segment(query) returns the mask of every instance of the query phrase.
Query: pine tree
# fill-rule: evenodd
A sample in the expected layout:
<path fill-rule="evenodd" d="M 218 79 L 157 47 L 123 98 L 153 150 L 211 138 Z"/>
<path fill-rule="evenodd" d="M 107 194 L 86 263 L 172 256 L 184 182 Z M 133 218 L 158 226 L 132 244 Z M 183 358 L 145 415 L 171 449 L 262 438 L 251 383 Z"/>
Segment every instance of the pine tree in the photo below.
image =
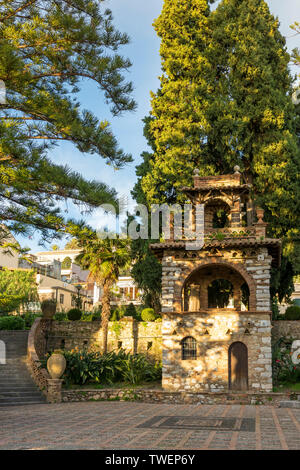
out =
<path fill-rule="evenodd" d="M 33 0 L 29 1 L 3 0 L 0 7 L 0 77 L 2 88 L 0 99 L 0 198 L 1 202 L 0 217 L 11 230 L 25 232 L 32 226 L 39 228 L 45 238 L 54 230 L 64 229 L 64 218 L 56 203 L 68 199 L 89 210 L 104 203 L 116 203 L 116 193 L 105 184 L 86 180 L 65 166 L 54 165 L 47 155 L 58 141 L 68 141 L 75 145 L 79 151 L 99 155 L 109 164 L 119 168 L 131 160 L 119 147 L 107 121 L 99 121 L 90 111 L 82 109 L 78 96 L 83 79 L 94 81 L 110 106 L 114 116 L 133 109 L 135 105 L 131 98 L 132 84 L 125 82 L 123 74 L 131 65 L 129 61 L 118 54 L 118 49 L 129 42 L 128 36 L 117 31 L 113 26 L 111 12 L 102 7 L 104 0 L 87 2 L 83 0 Z M 3 97 L 3 85 L 7 93 Z"/>

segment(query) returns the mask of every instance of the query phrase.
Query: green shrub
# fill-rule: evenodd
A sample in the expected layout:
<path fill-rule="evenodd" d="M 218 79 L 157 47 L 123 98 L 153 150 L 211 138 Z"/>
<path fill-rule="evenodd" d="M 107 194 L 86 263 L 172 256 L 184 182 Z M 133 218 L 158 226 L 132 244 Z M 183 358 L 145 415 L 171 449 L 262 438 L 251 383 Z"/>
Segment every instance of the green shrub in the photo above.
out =
<path fill-rule="evenodd" d="M 92 321 L 101 321 L 102 311 L 102 309 L 97 309 L 99 310 L 95 310 L 92 315 Z"/>
<path fill-rule="evenodd" d="M 4 317 L 0 317 L 0 330 L 24 330 L 25 328 L 25 321 L 22 317 L 18 316 L 2 316 Z"/>
<path fill-rule="evenodd" d="M 129 317 L 133 317 L 133 318 L 137 319 L 137 311 L 133 303 L 130 303 L 126 308 L 125 312 L 125 316 Z"/>
<path fill-rule="evenodd" d="M 118 305 L 116 306 L 112 306 L 111 308 L 111 312 L 110 321 L 118 321 L 125 316 L 126 310 L 126 306 Z"/>
<path fill-rule="evenodd" d="M 291 306 L 286 309 L 285 316 L 286 320 L 300 320 L 300 307 L 295 305 Z"/>
<path fill-rule="evenodd" d="M 118 310 L 114 310 L 111 315 L 110 317 L 110 321 L 112 322 L 119 321 L 120 317 L 119 316 Z"/>
<path fill-rule="evenodd" d="M 90 322 L 92 321 L 93 317 L 93 313 L 88 312 L 84 312 L 81 318 L 81 321 Z"/>
<path fill-rule="evenodd" d="M 68 319 L 67 313 L 64 311 L 60 312 L 56 312 L 56 313 L 53 318 L 54 320 L 59 321 L 67 321 Z"/>
<path fill-rule="evenodd" d="M 79 321 L 81 319 L 82 315 L 82 311 L 76 308 L 72 308 L 74 309 L 70 309 L 67 314 L 68 320 L 73 321 Z"/>
<path fill-rule="evenodd" d="M 79 385 L 95 383 L 110 384 L 118 382 L 124 382 L 132 384 L 138 384 L 144 381 L 158 381 L 161 377 L 161 364 L 158 362 L 152 362 L 144 354 L 139 354 L 133 355 L 122 350 L 105 354 L 98 352 L 93 352 L 73 350 L 74 351 L 64 351 L 64 355 L 66 359 L 67 365 L 65 373 L 63 377 L 65 382 L 69 384 Z"/>
<path fill-rule="evenodd" d="M 25 322 L 25 328 L 31 328 L 36 318 L 40 317 L 42 315 L 31 313 L 32 312 L 27 312 L 27 313 L 22 315 L 21 318 L 23 318 Z"/>
<path fill-rule="evenodd" d="M 300 365 L 296 365 L 293 363 L 291 353 L 294 340 L 290 338 L 282 337 L 274 344 L 272 349 L 273 367 L 273 380 L 275 385 L 283 385 L 287 383 L 298 383 L 300 380 Z"/>
<path fill-rule="evenodd" d="M 150 308 L 146 308 L 142 311 L 141 316 L 142 320 L 146 322 L 151 322 L 156 320 L 157 316 L 155 313 L 154 309 Z"/>

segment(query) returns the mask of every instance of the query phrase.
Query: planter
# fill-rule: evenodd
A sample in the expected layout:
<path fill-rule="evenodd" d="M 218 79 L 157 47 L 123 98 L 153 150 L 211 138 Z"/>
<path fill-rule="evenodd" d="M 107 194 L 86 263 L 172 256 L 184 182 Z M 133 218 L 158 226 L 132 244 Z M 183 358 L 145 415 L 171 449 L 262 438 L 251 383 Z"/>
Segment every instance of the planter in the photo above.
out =
<path fill-rule="evenodd" d="M 60 379 L 64 372 L 66 368 L 66 360 L 64 356 L 62 354 L 58 353 L 53 353 L 50 357 L 47 362 L 47 368 L 50 375 L 52 379 Z"/>
<path fill-rule="evenodd" d="M 43 315 L 43 317 L 42 318 L 46 320 L 51 320 L 55 314 L 56 312 L 56 303 L 54 300 L 50 299 L 45 299 L 41 304 L 41 308 Z"/>
<path fill-rule="evenodd" d="M 263 223 L 264 214 L 264 210 L 260 208 L 258 208 L 256 209 L 256 213 L 258 220 L 257 224 L 258 223 Z"/>

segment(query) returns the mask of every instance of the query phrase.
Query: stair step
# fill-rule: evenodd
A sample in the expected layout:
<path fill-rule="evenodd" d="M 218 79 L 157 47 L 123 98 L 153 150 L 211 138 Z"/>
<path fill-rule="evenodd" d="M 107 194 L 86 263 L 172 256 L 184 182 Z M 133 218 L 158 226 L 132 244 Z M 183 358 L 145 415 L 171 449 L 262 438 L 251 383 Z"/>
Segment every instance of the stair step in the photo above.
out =
<path fill-rule="evenodd" d="M 280 408 L 285 408 L 300 409 L 300 401 L 298 400 L 291 400 L 287 401 L 288 400 L 284 401 L 280 401 L 279 404 Z"/>
<path fill-rule="evenodd" d="M 36 391 L 38 389 L 31 384 L 26 385 L 22 384 L 19 385 L 15 386 L 0 387 L 0 395 L 2 394 L 11 393 L 30 392 L 34 392 L 40 393 Z"/>
<path fill-rule="evenodd" d="M 20 406 L 37 405 L 45 405 L 46 401 L 35 401 L 29 402 L 25 401 L 21 403 L 18 403 L 6 402 L 0 403 L 0 408 L 16 406 Z"/>
<path fill-rule="evenodd" d="M 0 331 L 0 340 L 4 340 L 6 347 L 6 364 L 0 365 L 0 407 L 13 406 L 18 406 L 38 404 L 45 404 L 46 400 L 39 388 L 35 384 L 31 376 L 27 367 L 27 349 L 28 331 L 6 332 Z"/>
<path fill-rule="evenodd" d="M 27 383 L 32 383 L 32 381 L 31 377 L 25 376 L 8 376 L 10 377 L 5 377 L 0 379 L 0 389 L 2 385 L 6 385 L 9 383 L 13 382 L 22 383 L 26 382 Z"/>
<path fill-rule="evenodd" d="M 17 403 L 21 401 L 37 401 L 41 400 L 41 395 L 37 393 L 29 393 L 27 394 L 23 392 L 22 394 L 11 395 L 5 394 L 0 394 L 0 403 L 5 402 L 17 402 Z"/>
<path fill-rule="evenodd" d="M 0 398 L 0 404 L 3 403 L 20 403 L 24 401 L 30 402 L 37 401 L 43 402 L 44 401 L 41 395 L 36 396 L 28 395 L 27 397 L 27 395 L 23 397 L 11 397 L 7 396 Z"/>
<path fill-rule="evenodd" d="M 9 390 L 0 390 L 0 398 L 2 398 L 5 396 L 9 397 L 20 396 L 40 396 L 39 390 L 38 392 L 37 389 L 32 388 L 32 389 L 23 390 L 19 389 Z"/>

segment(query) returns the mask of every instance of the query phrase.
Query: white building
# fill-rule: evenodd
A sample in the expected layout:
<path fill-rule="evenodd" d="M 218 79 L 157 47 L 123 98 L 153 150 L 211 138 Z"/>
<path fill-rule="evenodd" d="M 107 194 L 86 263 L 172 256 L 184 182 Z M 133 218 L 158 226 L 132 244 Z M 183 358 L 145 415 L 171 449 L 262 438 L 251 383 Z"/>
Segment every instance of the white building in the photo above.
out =
<path fill-rule="evenodd" d="M 19 261 L 19 257 L 18 253 L 14 250 L 2 247 L 0 247 L 0 268 L 17 269 L 18 267 Z M 17 244 L 17 242 L 15 238 L 10 233 L 6 239 L 7 240 L 3 240 L 4 243 L 8 243 Z"/>

